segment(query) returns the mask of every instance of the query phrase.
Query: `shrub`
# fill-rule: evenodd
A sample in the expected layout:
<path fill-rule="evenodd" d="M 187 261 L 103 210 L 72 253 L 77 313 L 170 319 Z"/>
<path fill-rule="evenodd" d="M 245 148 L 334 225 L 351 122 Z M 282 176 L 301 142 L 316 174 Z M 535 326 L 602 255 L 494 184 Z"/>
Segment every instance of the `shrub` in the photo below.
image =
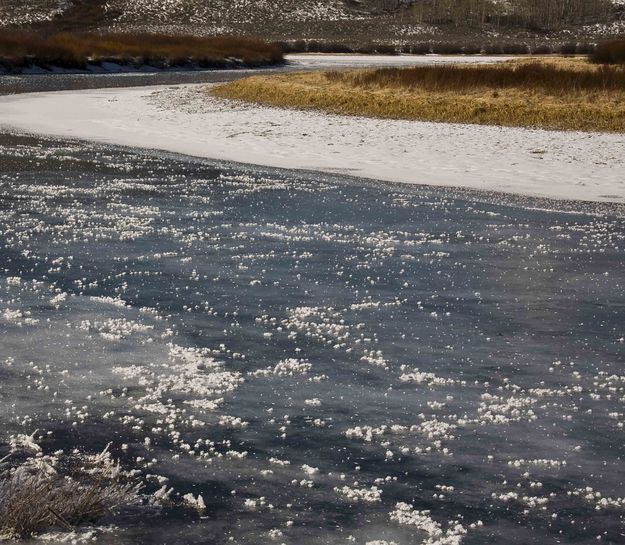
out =
<path fill-rule="evenodd" d="M 503 52 L 503 48 L 502 44 L 488 44 L 484 46 L 484 50 L 485 54 L 492 55 L 502 54 Z"/>
<path fill-rule="evenodd" d="M 502 46 L 502 52 L 507 55 L 520 55 L 529 54 L 530 50 L 528 45 L 524 43 L 507 43 Z"/>
<path fill-rule="evenodd" d="M 303 40 L 298 40 L 291 42 L 277 42 L 283 51 L 291 53 L 301 53 L 305 52 L 312 53 L 353 53 L 353 49 L 345 43 L 339 42 L 332 42 L 312 40 L 307 42 Z"/>
<path fill-rule="evenodd" d="M 285 53 L 301 53 L 306 51 L 307 43 L 303 40 L 297 40 L 295 41 L 283 41 L 273 42 L 272 46 L 273 45 L 279 48 Z"/>
<path fill-rule="evenodd" d="M 326 53 L 352 53 L 353 49 L 345 44 L 338 42 L 322 42 L 317 45 L 315 52 Z M 313 47 L 309 47 L 309 51 L 313 51 Z"/>
<path fill-rule="evenodd" d="M 462 44 L 456 43 L 446 42 L 441 43 L 436 43 L 432 45 L 432 52 L 436 54 L 463 54 L 463 48 Z"/>
<path fill-rule="evenodd" d="M 355 49 L 355 53 L 366 54 L 374 54 L 395 55 L 399 54 L 395 46 L 389 44 L 375 43 L 368 43 L 361 45 Z"/>
<path fill-rule="evenodd" d="M 571 42 L 569 43 L 565 43 L 560 45 L 559 48 L 559 53 L 563 55 L 575 55 L 577 51 L 577 43 Z"/>
<path fill-rule="evenodd" d="M 594 52 L 596 47 L 595 44 L 587 43 L 580 43 L 577 45 L 577 49 L 576 53 L 581 55 L 582 54 L 590 55 Z"/>
<path fill-rule="evenodd" d="M 229 37 L 201 38 L 152 34 L 129 35 L 122 34 L 59 33 L 48 36 L 25 32 L 3 32 L 0 36 L 0 56 L 5 66 L 41 65 L 46 66 L 53 65 L 70 68 L 84 68 L 88 63 L 97 64 L 108 60 L 129 64 L 148 64 L 161 67 L 175 66 L 183 64 L 196 64 L 200 66 L 224 66 L 232 59 L 238 59 L 247 65 L 259 65 L 279 62 L 283 60 L 283 52 L 279 46 L 248 39 Z"/>
<path fill-rule="evenodd" d="M 306 46 L 305 51 L 308 52 L 313 52 L 317 53 L 321 52 L 321 43 L 317 41 L 310 41 L 306 43 Z"/>
<path fill-rule="evenodd" d="M 546 44 L 542 44 L 533 48 L 532 53 L 532 54 L 537 55 L 548 55 L 553 53 L 553 50 L 551 46 Z"/>
<path fill-rule="evenodd" d="M 374 44 L 373 48 L 375 53 L 379 54 L 388 55 L 398 55 L 398 50 L 394 45 L 388 44 Z"/>
<path fill-rule="evenodd" d="M 412 44 L 406 46 L 407 50 L 406 52 L 413 54 L 417 54 L 424 55 L 431 53 L 431 47 L 430 43 L 425 42 L 416 43 Z"/>
<path fill-rule="evenodd" d="M 481 46 L 477 44 L 466 44 L 462 49 L 462 53 L 466 55 L 476 55 L 481 54 L 482 50 Z"/>
<path fill-rule="evenodd" d="M 32 457 L 19 465 L 0 473 L 0 540 L 7 538 L 26 538 L 54 528 L 69 530 L 80 524 L 94 522 L 112 510 L 138 502 L 140 485 L 128 478 L 106 451 L 96 456 L 74 456 L 61 459 L 46 456 Z"/>
<path fill-rule="evenodd" d="M 625 65 L 625 40 L 613 40 L 615 41 L 606 42 L 599 44 L 591 54 L 589 58 L 591 62 L 598 64 L 621 64 Z"/>

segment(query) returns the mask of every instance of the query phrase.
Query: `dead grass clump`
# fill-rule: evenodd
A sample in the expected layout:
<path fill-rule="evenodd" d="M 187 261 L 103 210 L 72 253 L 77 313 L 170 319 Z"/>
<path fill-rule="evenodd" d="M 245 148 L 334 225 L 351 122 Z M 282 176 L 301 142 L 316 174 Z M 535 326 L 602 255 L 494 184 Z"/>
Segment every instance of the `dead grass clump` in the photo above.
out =
<path fill-rule="evenodd" d="M 94 522 L 113 510 L 138 502 L 140 485 L 128 478 L 112 460 L 106 450 L 97 456 L 75 456 L 62 458 L 46 456 L 30 458 L 16 467 L 0 472 L 0 539 L 27 538 L 52 529 L 60 529 L 68 531 L 81 524 Z"/>
<path fill-rule="evenodd" d="M 612 64 L 616 65 L 618 64 L 625 65 L 625 40 L 616 40 L 608 42 L 602 43 L 596 46 L 595 50 L 590 55 L 590 61 L 597 64 Z"/>
<path fill-rule="evenodd" d="M 212 92 L 219 97 L 250 101 L 268 105 L 321 110 L 339 114 L 399 119 L 531 127 L 550 129 L 625 132 L 625 71 L 618 68 L 593 66 L 582 59 L 558 58 L 539 62 L 535 59 L 519 60 L 493 65 L 437 65 L 369 70 L 317 72 L 247 78 L 215 88 Z"/>
<path fill-rule="evenodd" d="M 161 67 L 188 65 L 192 64 L 202 67 L 216 67 L 228 65 L 234 59 L 241 63 L 253 66 L 276 63 L 283 60 L 282 50 L 277 46 L 254 40 L 231 37 L 202 38 L 151 34 L 133 35 L 121 34 L 59 33 L 48 36 L 36 33 L 22 32 L 3 32 L 0 36 L 0 63 L 7 68 L 19 68 L 30 65 L 55 66 L 70 68 L 83 68 L 88 64 L 100 64 L 107 61 L 136 65 L 146 64 Z"/>

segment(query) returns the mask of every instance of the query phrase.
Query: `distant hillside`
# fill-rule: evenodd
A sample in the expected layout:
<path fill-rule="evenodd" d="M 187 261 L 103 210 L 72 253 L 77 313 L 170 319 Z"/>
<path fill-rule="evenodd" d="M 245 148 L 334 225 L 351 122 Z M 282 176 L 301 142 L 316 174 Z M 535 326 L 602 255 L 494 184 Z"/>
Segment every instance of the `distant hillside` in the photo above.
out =
<path fill-rule="evenodd" d="M 3 0 L 0 4 L 0 27 L 17 27 L 30 26 L 60 30 L 98 29 L 129 32 L 148 31 L 202 35 L 238 34 L 254 36 L 272 40 L 291 40 L 302 39 L 353 43 L 376 41 L 397 44 L 419 41 L 473 40 L 482 42 L 512 40 L 543 41 L 592 41 L 625 34 L 625 0 Z"/>

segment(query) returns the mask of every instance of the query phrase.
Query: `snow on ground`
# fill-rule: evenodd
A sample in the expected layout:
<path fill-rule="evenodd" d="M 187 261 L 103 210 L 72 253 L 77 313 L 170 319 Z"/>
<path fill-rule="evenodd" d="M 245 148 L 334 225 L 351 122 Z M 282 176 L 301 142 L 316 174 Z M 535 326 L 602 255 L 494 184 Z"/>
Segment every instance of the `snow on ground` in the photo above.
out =
<path fill-rule="evenodd" d="M 460 187 L 544 197 L 598 201 L 625 202 L 625 135 L 566 132 L 390 120 L 379 120 L 267 108 L 216 99 L 208 94 L 206 85 L 184 85 L 180 86 L 76 91 L 18 95 L 0 98 L 0 127 L 63 137 L 72 137 L 122 145 L 151 148 L 215 159 L 277 167 L 334 172 L 388 181 Z M 355 66 L 372 62 L 372 57 L 336 56 L 336 66 Z M 328 66 L 328 57 L 311 55 L 300 57 L 303 67 Z M 376 63 L 407 62 L 405 57 L 374 58 Z M 437 62 L 430 57 L 412 57 L 413 62 Z"/>
<path fill-rule="evenodd" d="M 285 55 L 289 64 L 308 69 L 355 68 L 386 66 L 403 66 L 427 64 L 448 64 L 452 63 L 483 64 L 488 64 L 510 60 L 515 57 L 509 56 L 469 55 L 377 55 L 355 54 L 303 54 Z"/>
<path fill-rule="evenodd" d="M 313 0 L 304 0 L 296 3 L 272 0 L 217 0 L 209 3 L 184 0 L 136 0 L 129 2 L 122 0 L 111 0 L 105 4 L 106 11 L 119 14 L 116 21 L 134 23 L 138 20 L 161 23 L 166 23 L 176 19 L 196 23 L 204 23 L 208 21 L 226 21 L 230 24 L 248 22 L 252 19 L 273 19 L 278 12 L 285 20 L 295 21 L 328 20 L 341 20 L 353 18 L 344 8 L 343 4 L 336 0 L 327 1 Z"/>
<path fill-rule="evenodd" d="M 38 2 L 27 2 L 12 0 L 2 0 L 0 3 L 0 27 L 12 25 L 22 25 L 35 24 L 51 20 L 56 16 L 64 12 L 70 5 L 69 0 L 41 0 Z"/>

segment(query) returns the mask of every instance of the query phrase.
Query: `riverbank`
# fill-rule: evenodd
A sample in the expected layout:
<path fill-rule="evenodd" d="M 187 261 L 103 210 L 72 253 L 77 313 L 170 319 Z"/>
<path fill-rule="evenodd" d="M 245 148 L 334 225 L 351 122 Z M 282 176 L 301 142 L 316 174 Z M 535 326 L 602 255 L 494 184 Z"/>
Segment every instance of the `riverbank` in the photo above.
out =
<path fill-rule="evenodd" d="M 461 188 L 558 199 L 625 203 L 625 135 L 555 131 L 348 117 L 308 111 L 286 111 L 278 108 L 250 105 L 209 96 L 210 84 L 168 86 L 36 93 L 0 97 L 0 129 L 169 151 L 198 157 L 273 167 L 338 173 L 377 180 Z M 494 62 L 494 58 L 446 57 L 384 57 L 303 55 L 288 57 L 292 70 L 346 68 L 374 62 L 379 66 L 431 62 Z"/>
<path fill-rule="evenodd" d="M 219 86 L 212 92 L 218 97 L 245 101 L 271 106 L 325 111 L 336 114 L 410 120 L 540 128 L 544 129 L 625 132 L 625 72 L 620 68 L 590 64 L 586 58 L 566 58 L 521 59 L 486 65 L 429 65 L 406 68 L 386 68 L 346 71 L 330 71 L 268 76 L 258 75 Z"/>

